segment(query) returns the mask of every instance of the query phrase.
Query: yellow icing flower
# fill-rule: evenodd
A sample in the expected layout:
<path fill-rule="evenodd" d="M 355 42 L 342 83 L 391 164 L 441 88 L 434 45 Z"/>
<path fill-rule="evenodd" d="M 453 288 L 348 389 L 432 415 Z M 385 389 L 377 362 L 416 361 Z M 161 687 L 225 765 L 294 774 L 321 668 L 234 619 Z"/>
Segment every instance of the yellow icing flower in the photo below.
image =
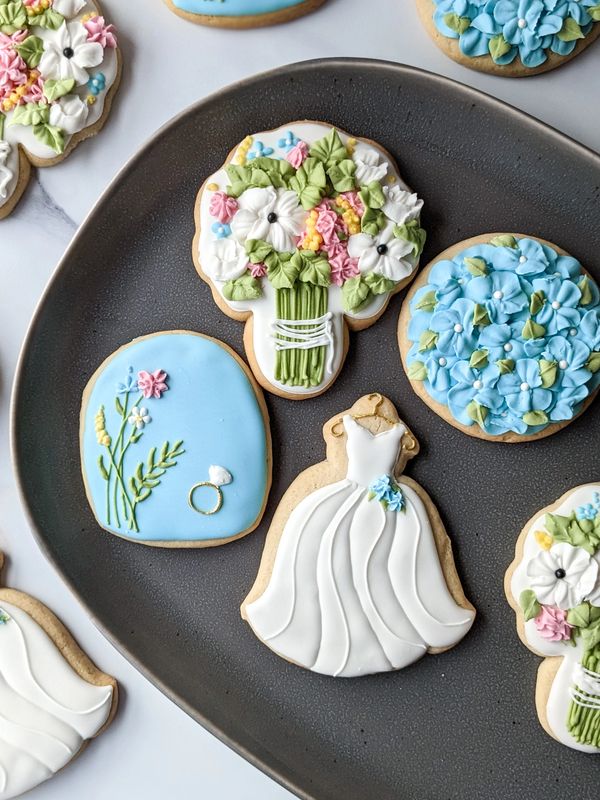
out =
<path fill-rule="evenodd" d="M 318 251 L 323 243 L 323 238 L 316 228 L 316 224 L 318 217 L 318 213 L 314 208 L 308 216 L 306 224 L 306 233 L 304 238 L 300 245 L 300 249 Z"/>
<path fill-rule="evenodd" d="M 253 143 L 253 136 L 246 136 L 240 145 L 232 163 L 236 165 L 241 166 L 245 165 L 247 160 L 247 155 Z"/>
<path fill-rule="evenodd" d="M 539 530 L 534 533 L 535 540 L 541 548 L 545 550 L 549 550 L 553 544 L 553 540 L 552 536 L 545 531 Z"/>
<path fill-rule="evenodd" d="M 354 138 L 349 138 L 346 145 L 347 150 L 350 156 L 351 155 L 352 155 L 356 146 L 357 142 L 358 141 Z"/>

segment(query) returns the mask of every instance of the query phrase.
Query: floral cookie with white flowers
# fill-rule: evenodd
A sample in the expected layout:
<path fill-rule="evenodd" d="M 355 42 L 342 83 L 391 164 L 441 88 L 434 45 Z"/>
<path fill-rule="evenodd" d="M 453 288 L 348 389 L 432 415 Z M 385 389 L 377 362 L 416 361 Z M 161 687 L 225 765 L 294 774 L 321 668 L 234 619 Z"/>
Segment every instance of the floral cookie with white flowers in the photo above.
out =
<path fill-rule="evenodd" d="M 600 3 L 596 0 L 415 0 L 424 25 L 435 42 L 446 55 L 465 66 L 476 70 L 509 77 L 522 77 L 549 71 L 567 62 L 588 47 L 600 34 Z"/>
<path fill-rule="evenodd" d="M 310 12 L 321 6 L 327 0 L 166 0 L 168 6 L 178 15 L 193 22 L 216 27 L 237 28 L 249 28 L 287 22 Z"/>
<path fill-rule="evenodd" d="M 405 185 L 391 156 L 376 143 L 350 136 L 322 122 L 293 122 L 274 130 L 246 137 L 230 154 L 223 167 L 209 177 L 200 189 L 195 208 L 196 230 L 192 253 L 199 276 L 210 285 L 214 300 L 229 317 L 246 322 L 244 341 L 249 363 L 259 383 L 270 392 L 292 399 L 306 399 L 328 390 L 340 372 L 348 349 L 348 329 L 358 331 L 375 323 L 384 312 L 391 296 L 408 284 L 415 276 L 426 235 L 419 223 L 423 202 Z"/>
<path fill-rule="evenodd" d="M 600 753 L 600 483 L 591 483 L 570 490 L 551 506 L 543 510 L 527 523 L 517 542 L 515 559 L 506 573 L 505 588 L 508 601 L 516 613 L 519 637 L 528 648 L 545 659 L 539 667 L 536 691 L 536 704 L 539 718 L 545 730 L 562 744 L 585 753 Z"/>
<path fill-rule="evenodd" d="M 223 544 L 248 534 L 258 526 L 264 512 L 271 481 L 271 441 L 268 414 L 263 396 L 245 363 L 221 341 L 189 331 L 167 331 L 141 337 L 124 346 L 106 359 L 89 381 L 84 392 L 80 421 L 80 449 L 83 477 L 88 500 L 98 524 L 107 531 L 133 542 L 164 547 L 207 547 Z"/>
<path fill-rule="evenodd" d="M 39 167 L 51 166 L 64 159 L 80 141 L 98 132 L 104 123 L 120 78 L 120 58 L 114 26 L 106 22 L 94 0 L 0 0 L 0 219 L 8 216 L 18 202 L 27 185 L 32 164 Z"/>
<path fill-rule="evenodd" d="M 526 441 L 555 433 L 580 414 L 594 398 L 600 384 L 600 292 L 596 283 L 578 261 L 550 242 L 517 234 L 487 234 L 461 242 L 444 251 L 422 271 L 403 302 L 399 323 L 399 342 L 403 365 L 414 390 L 439 416 L 471 436 L 503 442 Z"/>

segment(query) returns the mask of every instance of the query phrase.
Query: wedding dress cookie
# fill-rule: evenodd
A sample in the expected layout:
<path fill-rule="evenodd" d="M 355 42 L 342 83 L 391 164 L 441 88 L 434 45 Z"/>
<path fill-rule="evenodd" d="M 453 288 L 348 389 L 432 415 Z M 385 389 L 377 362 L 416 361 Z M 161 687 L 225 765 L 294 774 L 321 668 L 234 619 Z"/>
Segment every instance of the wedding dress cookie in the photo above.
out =
<path fill-rule="evenodd" d="M 577 260 L 547 241 L 516 234 L 487 234 L 464 241 L 445 250 L 421 272 L 403 303 L 399 324 L 399 343 L 404 366 L 414 391 L 438 414 L 455 427 L 472 436 L 506 442 L 526 441 L 555 433 L 581 413 L 593 399 L 600 384 L 600 292 L 595 282 Z"/>
<path fill-rule="evenodd" d="M 323 431 L 327 447 L 327 460 L 306 470 L 291 485 L 279 505 L 270 528 L 256 581 L 240 610 L 258 638 L 280 656 L 307 669 L 332 676 L 351 677 L 401 669 L 429 653 L 438 653 L 456 645 L 471 628 L 476 613 L 465 597 L 454 564 L 450 542 L 433 502 L 416 482 L 401 474 L 407 461 L 418 453 L 417 441 L 398 416 L 392 402 L 376 394 L 360 398 L 351 409 L 325 423 Z"/>
<path fill-rule="evenodd" d="M 326 0 L 166 0 L 168 6 L 177 14 L 191 21 L 206 25 L 231 28 L 248 28 L 286 22 L 306 14 L 322 5 Z"/>
<path fill-rule="evenodd" d="M 264 511 L 271 480 L 271 441 L 267 409 L 261 392 L 244 362 L 222 342 L 193 332 L 167 331 L 138 338 L 116 351 L 95 372 L 84 391 L 80 422 L 80 436 L 82 471 L 89 503 L 100 526 L 121 537 L 148 545 L 179 547 L 202 547 L 218 545 L 242 537 L 256 528 Z"/>
<path fill-rule="evenodd" d="M 508 600 L 516 613 L 519 636 L 528 648 L 544 658 L 538 672 L 536 695 L 537 712 L 544 729 L 561 743 L 586 753 L 600 753 L 600 483 L 591 483 L 571 490 L 528 522 L 518 539 L 515 559 L 506 573 L 505 587 Z"/>
<path fill-rule="evenodd" d="M 93 0 L 0 0 L 0 219 L 7 216 L 16 205 L 28 183 L 31 164 L 41 167 L 54 165 L 67 156 L 80 141 L 98 132 L 104 123 L 120 78 L 120 59 L 114 27 L 106 21 Z"/>
<path fill-rule="evenodd" d="M 405 186 L 390 155 L 374 142 L 355 138 L 319 122 L 294 122 L 272 131 L 247 136 L 232 152 L 223 167 L 208 178 L 198 194 L 193 258 L 201 278 L 209 284 L 215 301 L 228 316 L 246 322 L 244 341 L 249 363 L 259 383 L 270 392 L 292 399 L 306 399 L 328 390 L 340 372 L 348 349 L 348 329 L 359 331 L 375 323 L 384 312 L 391 296 L 408 284 L 415 275 L 425 240 L 425 231 L 419 226 L 423 202 Z"/>
<path fill-rule="evenodd" d="M 11 589 L 0 588 L 0 800 L 17 797 L 51 777 L 76 757 L 90 740 L 103 731 L 111 721 L 116 711 L 118 699 L 117 683 L 114 679 L 96 669 L 65 628 L 49 609 L 28 595 Z M 0 570 L 4 559 L 0 552 Z"/>

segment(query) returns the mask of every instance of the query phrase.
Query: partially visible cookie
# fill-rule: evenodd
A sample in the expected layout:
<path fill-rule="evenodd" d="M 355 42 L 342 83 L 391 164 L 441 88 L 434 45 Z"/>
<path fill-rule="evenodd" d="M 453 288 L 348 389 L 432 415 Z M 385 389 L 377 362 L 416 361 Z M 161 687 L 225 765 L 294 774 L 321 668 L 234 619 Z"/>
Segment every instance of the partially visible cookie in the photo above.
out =
<path fill-rule="evenodd" d="M 462 0 L 416 0 L 418 11 L 425 27 L 437 45 L 450 57 L 463 65 L 476 70 L 509 77 L 522 77 L 549 71 L 567 62 L 588 47 L 600 34 L 600 4 L 595 0 L 582 0 L 558 3 L 554 0 L 489 0 L 485 3 Z"/>
<path fill-rule="evenodd" d="M 104 123 L 120 78 L 120 59 L 114 27 L 104 19 L 95 0 L 0 0 L 0 220 L 12 211 L 27 186 L 31 164 L 41 167 L 52 166 L 66 157 L 80 141 L 98 132 Z"/>
<path fill-rule="evenodd" d="M 90 740 L 103 731 L 113 719 L 118 703 L 117 681 L 96 668 L 79 647 L 66 629 L 50 610 L 29 595 L 7 588 L 0 589 L 0 800 L 17 797 L 51 777 L 76 757 Z M 0 570 L 4 559 L 0 552 Z"/>
<path fill-rule="evenodd" d="M 555 433 L 581 413 L 594 397 L 600 384 L 600 292 L 596 283 L 577 260 L 547 241 L 518 234 L 485 234 L 456 244 L 444 251 L 421 272 L 403 302 L 398 329 L 400 350 L 404 367 L 415 392 L 442 418 L 471 436 L 505 442 L 525 441 Z"/>
<path fill-rule="evenodd" d="M 210 26 L 232 28 L 249 28 L 287 22 L 310 12 L 322 5 L 327 0 L 166 0 L 167 5 L 178 15 L 194 22 Z"/>

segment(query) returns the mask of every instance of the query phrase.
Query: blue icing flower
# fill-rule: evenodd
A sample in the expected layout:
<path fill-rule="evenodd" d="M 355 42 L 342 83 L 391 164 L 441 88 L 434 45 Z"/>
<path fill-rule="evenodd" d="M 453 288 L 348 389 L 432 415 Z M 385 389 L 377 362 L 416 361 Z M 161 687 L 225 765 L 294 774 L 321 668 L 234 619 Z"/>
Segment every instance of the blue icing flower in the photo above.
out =
<path fill-rule="evenodd" d="M 427 352 L 427 357 L 424 361 L 428 376 L 427 383 L 427 389 L 431 396 L 439 402 L 446 403 L 448 392 L 452 385 L 451 371 L 453 366 L 457 363 L 458 359 L 455 355 L 450 355 L 444 354 L 436 348 L 436 349 Z"/>
<path fill-rule="evenodd" d="M 579 324 L 578 337 L 593 350 L 600 350 L 600 309 L 594 308 L 585 312 Z"/>
<path fill-rule="evenodd" d="M 137 379 L 133 377 L 133 368 L 131 365 L 128 369 L 128 373 L 125 381 L 117 383 L 117 393 L 122 394 L 134 391 L 138 388 Z"/>
<path fill-rule="evenodd" d="M 247 160 L 250 161 L 260 157 L 267 157 L 272 155 L 274 151 L 273 148 L 265 146 L 262 141 L 255 141 L 252 148 L 247 155 Z"/>
<path fill-rule="evenodd" d="M 572 388 L 584 385 L 591 378 L 591 372 L 584 367 L 590 355 L 590 349 L 582 342 L 575 338 L 568 339 L 562 336 L 558 335 L 552 337 L 548 342 L 545 350 L 542 354 L 543 358 L 549 361 L 555 361 L 558 366 L 558 372 L 557 383 L 562 387 Z"/>
<path fill-rule="evenodd" d="M 491 320 L 497 323 L 503 323 L 508 321 L 512 315 L 517 314 L 527 308 L 528 302 L 527 296 L 523 291 L 518 277 L 513 272 L 493 272 L 487 275 L 474 278 L 467 285 L 465 293 L 468 298 L 485 307 Z"/>
<path fill-rule="evenodd" d="M 549 265 L 547 269 L 547 274 L 552 277 L 559 277 L 565 279 L 577 280 L 581 277 L 582 271 L 580 262 L 576 259 L 570 256 L 558 255 Z"/>
<path fill-rule="evenodd" d="M 385 497 L 385 501 L 387 505 L 387 510 L 399 512 L 404 509 L 405 503 L 404 496 L 400 488 L 396 486 L 394 490 Z"/>
<path fill-rule="evenodd" d="M 488 413 L 484 421 L 484 430 L 491 435 L 502 435 L 511 431 L 519 434 L 523 434 L 527 431 L 528 427 L 524 422 L 521 416 L 515 414 L 510 410 L 504 401 L 498 410 L 494 412 Z"/>
<path fill-rule="evenodd" d="M 510 324 L 491 324 L 482 328 L 479 338 L 479 346 L 488 351 L 489 360 L 493 362 L 502 359 L 511 359 L 516 360 L 526 357 L 532 357 L 538 354 L 534 352 L 536 348 L 532 345 L 535 340 L 524 341 L 520 336 L 523 326 L 521 322 Z M 538 344 L 540 351 L 544 344 Z"/>
<path fill-rule="evenodd" d="M 497 247 L 491 259 L 495 270 L 505 270 L 529 277 L 545 273 L 552 262 L 545 248 L 538 241 L 527 239 L 519 239 L 515 248 L 505 247 Z M 513 0 L 505 0 L 509 3 Z"/>
<path fill-rule="evenodd" d="M 512 412 L 521 416 L 531 411 L 546 411 L 553 402 L 553 396 L 550 390 L 542 388 L 542 381 L 538 361 L 534 359 L 521 359 L 516 362 L 514 371 L 500 376 L 497 386 L 499 391 L 504 397 L 508 407 Z"/>
<path fill-rule="evenodd" d="M 474 302 L 464 298 L 458 298 L 450 308 L 435 309 L 430 321 L 430 329 L 438 334 L 437 347 L 441 352 L 450 355 L 456 355 L 461 358 L 468 357 L 475 350 L 476 338 L 473 322 Z"/>
<path fill-rule="evenodd" d="M 585 519 L 594 520 L 600 511 L 600 495 L 598 492 L 594 492 L 592 498 L 592 502 L 576 507 L 576 515 L 578 519 Z"/>
<path fill-rule="evenodd" d="M 422 333 L 430 328 L 430 324 L 433 314 L 432 312 L 420 311 L 415 311 L 411 317 L 408 330 L 408 336 L 411 341 L 418 342 Z"/>
<path fill-rule="evenodd" d="M 371 483 L 369 490 L 370 494 L 377 500 L 384 500 L 390 491 L 391 489 L 391 480 L 389 475 L 383 475 Z"/>
<path fill-rule="evenodd" d="M 106 83 L 106 79 L 104 73 L 98 72 L 91 76 L 90 77 L 87 84 L 89 90 L 92 95 L 96 96 L 100 94 L 105 89 Z"/>
<path fill-rule="evenodd" d="M 492 410 L 499 411 L 502 405 L 503 398 L 499 396 L 495 388 L 500 376 L 498 366 L 490 365 L 481 370 L 470 367 L 468 362 L 463 360 L 456 363 L 451 370 L 451 374 L 454 384 L 448 393 L 448 407 L 455 418 L 464 425 L 471 425 L 474 421 L 466 412 L 467 406 L 473 401 Z"/>
<path fill-rule="evenodd" d="M 463 262 L 458 263 L 452 260 L 443 260 L 438 262 L 433 266 L 428 279 L 429 283 L 429 290 L 435 289 L 436 295 L 436 299 L 441 305 L 450 306 L 456 300 L 463 296 L 464 286 L 471 277 Z"/>
<path fill-rule="evenodd" d="M 577 386 L 579 387 L 565 388 L 557 393 L 555 401 L 549 413 L 549 417 L 552 422 L 558 422 L 572 419 L 579 411 L 581 404 L 589 395 L 589 389 L 585 386 Z"/>
<path fill-rule="evenodd" d="M 291 150 L 299 141 L 299 139 L 291 130 L 286 132 L 285 136 L 279 139 L 277 143 L 278 147 L 287 151 Z"/>
<path fill-rule="evenodd" d="M 542 278 L 533 280 L 533 290 L 544 292 L 545 300 L 543 306 L 536 316 L 536 322 L 544 326 L 547 335 L 553 335 L 558 332 L 578 325 L 581 315 L 577 307 L 581 298 L 581 291 L 575 283 L 569 280 L 563 280 L 556 278 Z"/>
<path fill-rule="evenodd" d="M 214 234 L 215 234 L 217 239 L 221 239 L 229 237 L 231 234 L 231 228 L 229 224 L 217 221 L 212 224 L 211 229 Z"/>
<path fill-rule="evenodd" d="M 547 56 L 544 49 L 550 45 L 552 36 L 560 31 L 564 21 L 562 17 L 557 14 L 549 13 L 542 0 L 499 0 L 494 9 L 494 19 L 502 25 L 502 34 L 508 43 L 518 47 L 521 60 L 526 67 L 537 67 L 546 61 Z"/>

